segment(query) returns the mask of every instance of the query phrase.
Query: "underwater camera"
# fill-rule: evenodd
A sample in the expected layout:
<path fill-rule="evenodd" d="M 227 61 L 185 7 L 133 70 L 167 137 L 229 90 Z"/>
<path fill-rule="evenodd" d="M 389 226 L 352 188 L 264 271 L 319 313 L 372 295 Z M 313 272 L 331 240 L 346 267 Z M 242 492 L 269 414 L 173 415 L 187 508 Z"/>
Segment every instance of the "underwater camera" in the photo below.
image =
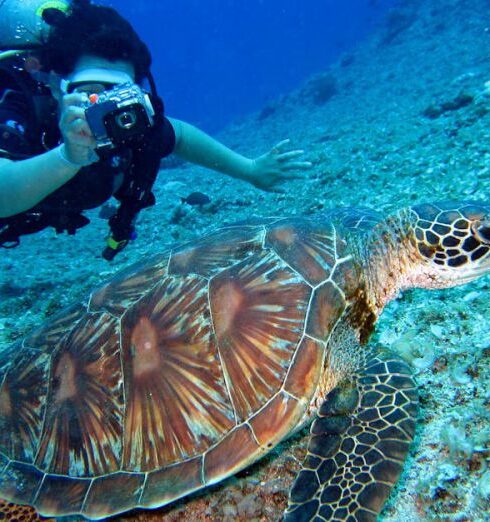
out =
<path fill-rule="evenodd" d="M 155 113 L 149 97 L 138 85 L 131 83 L 118 85 L 113 89 L 89 96 L 89 100 L 85 106 L 85 113 L 88 124 L 95 138 L 97 149 L 110 149 L 137 139 L 143 138 L 148 129 L 153 126 L 153 117 Z"/>

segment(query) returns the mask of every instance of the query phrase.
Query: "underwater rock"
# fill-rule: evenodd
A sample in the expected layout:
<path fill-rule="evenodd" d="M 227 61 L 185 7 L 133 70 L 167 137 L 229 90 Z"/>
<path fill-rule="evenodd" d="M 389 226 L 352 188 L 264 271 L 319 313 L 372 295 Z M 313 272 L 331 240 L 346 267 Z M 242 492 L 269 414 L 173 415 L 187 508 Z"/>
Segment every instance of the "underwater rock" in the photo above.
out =
<path fill-rule="evenodd" d="M 474 100 L 474 96 L 468 93 L 464 92 L 460 92 L 456 97 L 451 100 L 437 104 L 432 104 L 425 109 L 422 114 L 426 117 L 430 119 L 435 119 L 447 112 L 454 111 L 458 110 L 471 104 Z"/>
<path fill-rule="evenodd" d="M 258 116 L 258 120 L 261 121 L 266 119 L 271 116 L 277 112 L 277 107 L 271 104 L 269 104 L 264 107 L 260 112 Z"/>
<path fill-rule="evenodd" d="M 391 44 L 399 35 L 405 31 L 416 21 L 416 13 L 403 8 L 394 8 L 387 14 L 385 32 L 380 42 L 380 46 Z"/>
<path fill-rule="evenodd" d="M 311 98 L 316 105 L 323 105 L 339 92 L 337 78 L 332 73 L 328 72 L 315 76 L 310 80 L 309 80 L 304 88 L 300 93 L 301 97 Z"/>
<path fill-rule="evenodd" d="M 6 281 L 0 285 L 0 296 L 2 299 L 7 298 L 11 298 L 20 297 L 25 294 L 26 290 L 22 287 L 15 284 L 10 281 Z"/>
<path fill-rule="evenodd" d="M 355 57 L 353 54 L 347 53 L 348 54 L 344 54 L 341 59 L 340 62 L 341 67 L 347 67 L 354 63 L 355 59 Z"/>

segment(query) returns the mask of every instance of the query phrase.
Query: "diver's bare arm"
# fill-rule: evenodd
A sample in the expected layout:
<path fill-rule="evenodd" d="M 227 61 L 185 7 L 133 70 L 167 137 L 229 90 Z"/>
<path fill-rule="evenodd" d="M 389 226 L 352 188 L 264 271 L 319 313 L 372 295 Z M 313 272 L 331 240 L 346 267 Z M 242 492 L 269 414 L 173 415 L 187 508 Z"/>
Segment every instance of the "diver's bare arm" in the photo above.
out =
<path fill-rule="evenodd" d="M 285 191 L 277 186 L 281 183 L 292 179 L 305 178 L 299 171 L 311 168 L 311 162 L 301 160 L 303 150 L 291 150 L 289 146 L 289 140 L 282 140 L 267 152 L 254 159 L 249 159 L 233 151 L 193 126 L 179 120 L 170 119 L 176 133 L 176 143 L 175 152 L 183 158 L 187 160 L 248 182 L 262 190 L 278 192 Z"/>
<path fill-rule="evenodd" d="M 73 165 L 62 159 L 59 150 L 55 149 L 39 155 L 22 161 L 12 161 L 4 158 L 0 158 L 0 218 L 9 217 L 27 210 L 34 206 L 47 196 L 70 180 L 78 171 L 82 167 Z"/>
<path fill-rule="evenodd" d="M 182 158 L 186 160 L 225 174 L 232 177 L 249 181 L 252 175 L 254 165 L 254 161 L 243 156 L 235 152 L 197 128 L 183 121 L 169 118 L 176 133 L 176 140 L 175 153 Z"/>

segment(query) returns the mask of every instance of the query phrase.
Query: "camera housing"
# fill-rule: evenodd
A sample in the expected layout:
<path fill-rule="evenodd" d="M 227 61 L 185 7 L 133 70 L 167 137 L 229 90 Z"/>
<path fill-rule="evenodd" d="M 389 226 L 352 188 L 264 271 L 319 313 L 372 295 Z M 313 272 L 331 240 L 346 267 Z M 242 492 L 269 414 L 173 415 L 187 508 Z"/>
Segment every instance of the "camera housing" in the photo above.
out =
<path fill-rule="evenodd" d="M 88 124 L 95 138 L 97 150 L 110 149 L 144 137 L 145 133 L 153 126 L 155 112 L 148 94 L 137 85 L 133 83 L 126 83 L 117 86 L 113 89 L 94 95 L 89 96 L 89 100 L 85 106 L 85 113 Z"/>

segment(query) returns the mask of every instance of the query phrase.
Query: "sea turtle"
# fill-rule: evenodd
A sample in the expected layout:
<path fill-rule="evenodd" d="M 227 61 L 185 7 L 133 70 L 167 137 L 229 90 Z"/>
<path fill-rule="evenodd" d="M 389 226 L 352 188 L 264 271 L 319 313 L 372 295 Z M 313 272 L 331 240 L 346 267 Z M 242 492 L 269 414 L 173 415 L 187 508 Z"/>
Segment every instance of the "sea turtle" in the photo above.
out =
<path fill-rule="evenodd" d="M 418 392 L 408 365 L 393 353 L 377 352 L 366 343 L 384 304 L 408 287 L 440 288 L 465 283 L 490 272 L 490 205 L 467 202 L 414 205 L 384 218 L 372 212 L 350 209 L 307 218 L 271 218 L 229 226 L 123 271 L 110 282 L 92 293 L 86 303 L 73 305 L 0 356 L 0 496 L 14 503 L 33 505 L 42 516 L 78 514 L 96 520 L 135 508 L 156 508 L 219 481 L 256 461 L 301 427 L 312 421 L 307 456 L 292 488 L 284 520 L 374 521 L 398 476 L 414 434 Z"/>

